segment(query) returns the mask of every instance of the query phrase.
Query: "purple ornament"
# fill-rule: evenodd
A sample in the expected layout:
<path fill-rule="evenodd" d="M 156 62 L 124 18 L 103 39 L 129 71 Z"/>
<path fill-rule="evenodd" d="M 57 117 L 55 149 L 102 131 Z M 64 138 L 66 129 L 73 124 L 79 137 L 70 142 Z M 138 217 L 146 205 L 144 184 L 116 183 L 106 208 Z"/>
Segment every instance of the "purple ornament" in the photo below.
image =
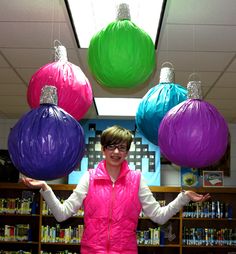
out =
<path fill-rule="evenodd" d="M 214 106 L 209 103 L 199 99 L 189 99 L 173 107 L 165 116 L 160 125 L 158 135 L 158 140 L 161 152 L 167 159 L 176 164 L 184 167 L 197 168 L 210 166 L 220 160 L 226 151 L 228 140 L 228 133 L 229 133 L 227 124 L 224 119 Z"/>
<path fill-rule="evenodd" d="M 63 110 L 55 105 L 46 104 L 42 104 L 37 109 L 33 109 L 23 116 L 12 129 L 8 138 L 8 147 L 10 156 L 15 167 L 23 174 L 34 179 L 49 180 L 60 178 L 67 175 L 77 167 L 84 154 L 85 142 L 84 133 L 82 128 L 78 122 L 73 117 Z"/>

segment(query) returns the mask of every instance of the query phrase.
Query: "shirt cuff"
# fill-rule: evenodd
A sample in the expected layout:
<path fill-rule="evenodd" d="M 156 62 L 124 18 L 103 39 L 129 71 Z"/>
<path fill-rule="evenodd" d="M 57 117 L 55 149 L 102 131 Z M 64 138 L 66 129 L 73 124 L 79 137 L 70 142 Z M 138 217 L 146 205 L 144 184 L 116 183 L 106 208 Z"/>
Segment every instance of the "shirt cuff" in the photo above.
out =
<path fill-rule="evenodd" d="M 187 194 L 186 195 L 185 190 L 184 190 L 181 192 L 183 201 L 183 203 L 184 201 L 187 205 L 191 200 Z"/>

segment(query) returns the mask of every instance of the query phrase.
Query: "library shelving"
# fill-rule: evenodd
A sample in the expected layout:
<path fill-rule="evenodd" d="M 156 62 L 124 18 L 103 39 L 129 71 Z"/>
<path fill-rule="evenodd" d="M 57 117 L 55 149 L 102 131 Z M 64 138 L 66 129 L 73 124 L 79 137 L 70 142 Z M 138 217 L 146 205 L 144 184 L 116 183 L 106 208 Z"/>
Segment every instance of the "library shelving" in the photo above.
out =
<path fill-rule="evenodd" d="M 199 188 L 193 190 L 199 193 L 211 193 L 211 199 L 204 203 L 191 203 L 174 216 L 164 225 L 159 225 L 153 222 L 142 214 L 140 216 L 137 232 L 138 252 L 141 254 L 152 254 L 156 253 L 165 254 L 194 254 L 200 251 L 210 254 L 220 254 L 236 253 L 236 190 L 233 188 Z M 0 253 L 16 253 L 27 254 L 32 253 L 49 254 L 58 253 L 56 254 L 80 253 L 80 242 L 83 230 L 83 211 L 79 210 L 76 216 L 74 216 L 63 222 L 57 222 L 51 214 L 46 205 L 38 190 L 30 189 L 21 183 L 0 183 Z M 163 205 L 168 204 L 182 191 L 181 187 L 150 187 L 156 199 Z M 55 193 L 62 202 L 71 194 L 76 185 L 68 184 L 55 184 L 51 186 Z"/>

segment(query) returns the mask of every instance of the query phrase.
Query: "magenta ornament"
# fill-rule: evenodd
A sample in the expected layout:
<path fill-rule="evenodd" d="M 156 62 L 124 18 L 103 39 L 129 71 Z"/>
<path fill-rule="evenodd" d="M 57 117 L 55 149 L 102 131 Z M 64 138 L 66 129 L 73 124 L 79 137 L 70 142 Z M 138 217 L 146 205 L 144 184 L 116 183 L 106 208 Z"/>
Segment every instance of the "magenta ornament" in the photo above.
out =
<path fill-rule="evenodd" d="M 158 144 L 160 147 L 161 153 L 169 160 L 175 164 L 185 167 L 196 168 L 207 167 L 219 161 L 226 151 L 228 140 L 228 133 L 229 133 L 227 124 L 224 119 L 215 107 L 209 103 L 198 98 L 192 98 L 189 95 L 189 99 L 177 105 L 167 112 L 160 125 L 158 135 Z"/>
<path fill-rule="evenodd" d="M 28 103 L 31 108 L 35 108 L 39 107 L 40 103 L 40 97 L 42 88 L 46 85 L 54 86 L 57 88 L 58 100 L 58 106 L 74 117 L 75 119 L 80 120 L 86 113 L 90 107 L 93 101 L 92 89 L 89 81 L 85 75 L 79 67 L 69 62 L 67 59 L 65 48 L 63 46 L 59 46 L 56 52 L 59 56 L 57 61 L 52 62 L 45 65 L 35 72 L 30 80 L 27 92 L 27 97 Z"/>

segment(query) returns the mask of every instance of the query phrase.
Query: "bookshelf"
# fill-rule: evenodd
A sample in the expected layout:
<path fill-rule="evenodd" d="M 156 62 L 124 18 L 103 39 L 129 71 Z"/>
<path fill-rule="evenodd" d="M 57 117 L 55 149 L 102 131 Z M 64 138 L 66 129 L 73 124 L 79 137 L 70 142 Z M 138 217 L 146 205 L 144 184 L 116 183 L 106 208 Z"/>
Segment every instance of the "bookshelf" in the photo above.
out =
<path fill-rule="evenodd" d="M 199 204 L 195 204 L 184 207 L 178 214 L 173 217 L 164 225 L 160 226 L 150 220 L 146 216 L 141 216 L 138 224 L 137 239 L 139 243 L 138 254 L 151 254 L 155 253 L 166 254 L 194 254 L 204 250 L 204 253 L 221 254 L 236 253 L 236 205 L 234 201 L 236 194 L 235 188 L 219 188 L 199 188 L 194 190 L 200 193 L 211 192 L 212 199 L 203 207 Z M 39 253 L 44 254 L 55 253 L 59 254 L 71 253 L 75 254 L 80 252 L 80 240 L 83 229 L 83 211 L 78 211 L 77 215 L 59 224 L 48 211 L 44 201 L 37 190 L 29 189 L 21 183 L 0 183 L 0 251 L 9 251 L 6 253 L 17 253 L 17 251 L 22 250 L 21 254 Z M 167 204 L 175 198 L 182 189 L 179 187 L 150 187 L 156 199 Z M 50 185 L 58 197 L 65 199 L 69 196 L 75 187 L 75 185 L 60 184 Z"/>

